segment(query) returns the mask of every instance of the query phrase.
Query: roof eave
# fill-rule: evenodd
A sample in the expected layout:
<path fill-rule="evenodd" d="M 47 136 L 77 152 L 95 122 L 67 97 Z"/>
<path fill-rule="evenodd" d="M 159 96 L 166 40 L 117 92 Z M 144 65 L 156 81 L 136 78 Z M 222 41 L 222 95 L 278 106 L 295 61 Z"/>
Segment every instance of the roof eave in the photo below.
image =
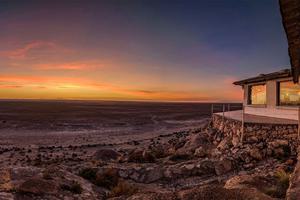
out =
<path fill-rule="evenodd" d="M 280 79 L 285 78 L 291 78 L 292 76 L 290 72 L 285 72 L 280 74 L 274 73 L 262 76 L 255 77 L 242 80 L 234 82 L 233 83 L 234 85 L 238 85 L 242 86 L 246 84 L 250 84 L 264 82 L 272 80 Z"/>
<path fill-rule="evenodd" d="M 288 50 L 290 58 L 291 68 L 294 82 L 297 83 L 299 82 L 300 68 L 300 1 L 298 0 L 279 0 L 280 6 L 280 10 L 282 17 L 282 23 L 285 30 L 288 42 L 288 46 L 289 44 Z"/>

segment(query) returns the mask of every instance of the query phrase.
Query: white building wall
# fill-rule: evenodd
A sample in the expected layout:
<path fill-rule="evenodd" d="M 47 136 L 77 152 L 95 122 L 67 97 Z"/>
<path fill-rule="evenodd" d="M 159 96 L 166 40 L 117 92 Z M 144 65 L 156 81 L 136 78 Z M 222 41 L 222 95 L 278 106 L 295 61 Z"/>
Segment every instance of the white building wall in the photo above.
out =
<path fill-rule="evenodd" d="M 277 106 L 277 83 L 279 80 L 272 80 L 266 82 L 266 93 L 267 101 L 266 105 L 248 105 L 248 92 L 249 85 L 245 85 L 244 88 L 244 99 L 245 113 L 255 115 L 265 116 L 272 117 L 290 119 L 294 120 L 298 120 L 298 109 L 299 108 L 295 107 Z M 284 80 L 285 79 L 280 80 L 280 81 Z"/>

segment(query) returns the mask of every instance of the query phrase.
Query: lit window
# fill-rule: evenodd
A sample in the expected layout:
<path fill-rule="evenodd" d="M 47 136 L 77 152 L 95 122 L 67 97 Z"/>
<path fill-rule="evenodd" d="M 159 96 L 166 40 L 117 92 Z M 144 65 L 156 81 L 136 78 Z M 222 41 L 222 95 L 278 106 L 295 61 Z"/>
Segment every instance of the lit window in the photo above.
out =
<path fill-rule="evenodd" d="M 296 84 L 291 81 L 287 81 L 285 82 L 280 82 L 279 85 L 279 105 L 283 105 L 290 106 L 300 105 L 300 85 L 298 84 Z"/>
<path fill-rule="evenodd" d="M 248 103 L 251 105 L 262 105 L 266 104 L 266 85 L 264 84 L 262 85 L 255 85 L 249 86 L 249 96 Z"/>

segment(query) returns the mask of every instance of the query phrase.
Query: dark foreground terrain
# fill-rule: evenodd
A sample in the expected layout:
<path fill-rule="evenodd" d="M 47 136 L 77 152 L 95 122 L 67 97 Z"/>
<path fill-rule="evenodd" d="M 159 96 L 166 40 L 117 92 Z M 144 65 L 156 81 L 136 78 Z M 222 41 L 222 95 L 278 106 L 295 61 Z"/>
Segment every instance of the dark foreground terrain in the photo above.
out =
<path fill-rule="evenodd" d="M 291 175 L 294 169 L 300 172 L 300 166 L 296 165 L 297 157 L 289 151 L 285 140 L 279 140 L 270 142 L 262 137 L 251 137 L 242 143 L 237 143 L 234 137 L 224 134 L 212 126 L 210 115 L 210 104 L 129 103 L 103 102 L 5 102 L 0 107 L 1 126 L 0 163 L 0 200 L 35 200 L 39 199 L 52 200 L 128 200 L 209 200 L 213 199 L 220 200 L 258 199 L 259 200 L 284 199 L 299 191 L 295 188 L 289 188 L 291 180 L 297 183 L 298 176 Z M 267 145 L 270 153 L 264 153 Z"/>
<path fill-rule="evenodd" d="M 285 199 L 291 176 L 296 161 L 295 157 L 285 153 L 281 143 L 275 144 L 274 154 L 267 156 L 251 147 L 260 145 L 262 141 L 250 141 L 242 145 L 236 144 L 230 136 L 225 136 L 210 126 L 210 120 L 206 119 L 197 129 L 173 133 L 139 141 L 135 141 L 119 144 L 96 144 L 82 145 L 72 144 L 68 146 L 52 145 L 19 147 L 17 146 L 0 148 L 1 165 L 0 170 L 0 200 L 36 200 L 40 199 L 51 200 L 107 200 L 212 200 L 234 200 L 255 199 L 260 200 Z"/>

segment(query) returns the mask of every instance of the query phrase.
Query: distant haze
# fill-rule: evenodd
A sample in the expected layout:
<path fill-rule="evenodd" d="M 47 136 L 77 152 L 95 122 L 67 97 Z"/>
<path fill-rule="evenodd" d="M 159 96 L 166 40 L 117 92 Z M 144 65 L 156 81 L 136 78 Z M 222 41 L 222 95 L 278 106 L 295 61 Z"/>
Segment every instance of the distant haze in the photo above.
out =
<path fill-rule="evenodd" d="M 279 70 L 289 66 L 286 39 L 282 25 L 278 2 L 274 0 L 228 0 L 224 1 L 212 0 L 172 0 L 152 1 L 142 0 L 120 1 L 114 0 L 92 1 L 13 1 L 5 0 L 0 2 L 0 99 L 87 99 L 179 101 L 240 101 L 242 97 L 242 88 L 231 85 L 233 81 L 258 74 Z"/>

